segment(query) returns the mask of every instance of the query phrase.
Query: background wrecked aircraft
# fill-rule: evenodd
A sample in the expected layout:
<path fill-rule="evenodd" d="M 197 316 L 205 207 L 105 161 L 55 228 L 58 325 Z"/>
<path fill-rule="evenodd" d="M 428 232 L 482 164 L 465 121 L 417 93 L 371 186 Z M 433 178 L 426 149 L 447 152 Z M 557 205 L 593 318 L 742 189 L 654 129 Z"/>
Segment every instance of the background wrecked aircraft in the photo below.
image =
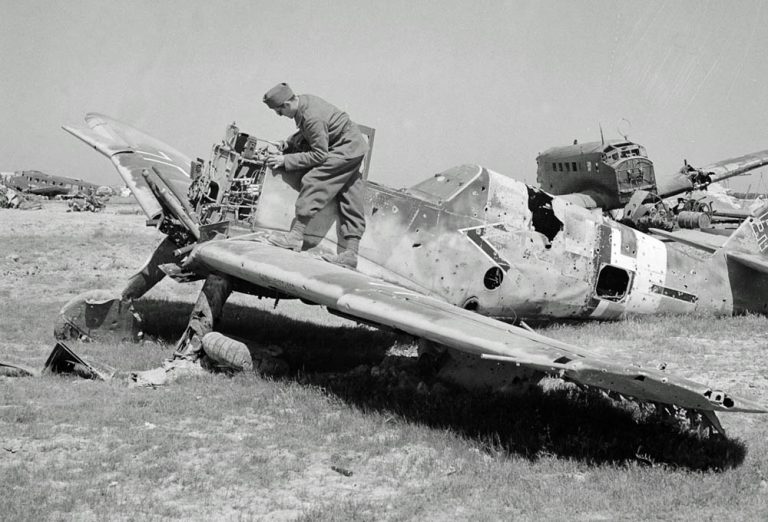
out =
<path fill-rule="evenodd" d="M 42 208 L 41 203 L 33 196 L 26 195 L 10 187 L 0 183 L 0 209 L 36 210 Z"/>
<path fill-rule="evenodd" d="M 695 168 L 686 161 L 679 171 L 670 175 L 658 177 L 644 147 L 625 138 L 620 140 L 607 140 L 550 148 L 537 157 L 537 180 L 544 190 L 577 205 L 590 209 L 598 208 L 607 211 L 619 211 L 618 217 L 623 223 L 645 231 L 652 227 L 670 231 L 676 226 L 689 229 L 708 228 L 712 220 L 733 222 L 748 217 L 745 213 L 724 212 L 691 193 L 704 190 L 712 183 L 747 173 L 768 164 L 768 150 L 720 161 L 702 168 Z M 684 194 L 674 205 L 669 198 Z"/>

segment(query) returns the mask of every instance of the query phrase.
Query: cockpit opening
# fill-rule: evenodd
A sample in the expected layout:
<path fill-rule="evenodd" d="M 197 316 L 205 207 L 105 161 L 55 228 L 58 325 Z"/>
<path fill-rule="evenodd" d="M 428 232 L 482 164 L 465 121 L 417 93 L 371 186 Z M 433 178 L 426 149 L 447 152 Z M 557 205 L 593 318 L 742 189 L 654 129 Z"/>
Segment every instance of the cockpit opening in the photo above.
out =
<path fill-rule="evenodd" d="M 624 142 L 606 146 L 602 154 L 602 158 L 605 163 L 611 165 L 623 159 L 638 157 L 647 158 L 646 148 L 638 144 L 629 142 Z"/>

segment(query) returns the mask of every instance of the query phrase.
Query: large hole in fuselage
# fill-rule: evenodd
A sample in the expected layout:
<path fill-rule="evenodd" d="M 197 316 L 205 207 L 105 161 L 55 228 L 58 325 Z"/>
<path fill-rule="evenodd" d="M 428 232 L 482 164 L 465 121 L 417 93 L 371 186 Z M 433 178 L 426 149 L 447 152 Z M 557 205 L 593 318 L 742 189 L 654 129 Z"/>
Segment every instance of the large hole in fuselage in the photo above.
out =
<path fill-rule="evenodd" d="M 532 225 L 535 230 L 545 235 L 550 243 L 563 228 L 563 222 L 558 219 L 554 212 L 552 204 L 553 197 L 546 193 L 528 186 L 528 207 L 532 214 Z M 550 248 L 552 244 L 548 244 L 545 248 Z"/>
<path fill-rule="evenodd" d="M 601 268 L 596 285 L 596 296 L 599 298 L 614 301 L 620 301 L 627 295 L 631 280 L 631 276 L 630 272 L 624 269 L 610 265 L 606 265 Z"/>

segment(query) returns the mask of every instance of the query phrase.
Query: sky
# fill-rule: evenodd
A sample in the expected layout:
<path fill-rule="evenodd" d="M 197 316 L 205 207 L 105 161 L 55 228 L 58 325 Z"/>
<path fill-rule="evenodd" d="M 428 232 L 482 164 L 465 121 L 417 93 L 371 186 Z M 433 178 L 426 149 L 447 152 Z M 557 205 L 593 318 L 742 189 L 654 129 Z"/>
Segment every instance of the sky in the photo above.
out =
<path fill-rule="evenodd" d="M 294 132 L 294 121 L 276 116 L 260 99 L 275 83 L 287 81 L 297 93 L 317 94 L 349 113 L 353 120 L 377 129 L 369 179 L 398 188 L 408 186 L 457 164 L 478 163 L 519 180 L 535 183 L 537 154 L 553 146 L 599 140 L 601 126 L 607 139 L 625 135 L 646 147 L 660 177 L 678 170 L 684 159 L 697 166 L 767 148 L 768 82 L 768 4 L 758 0 L 732 1 L 449 1 L 388 0 L 278 1 L 246 0 L 208 1 L 69 0 L 65 2 L 0 0 L 0 171 L 35 170 L 107 184 L 120 184 L 119 176 L 108 160 L 60 129 L 61 125 L 81 125 L 87 112 L 100 112 L 138 127 L 192 157 L 209 158 L 211 145 L 222 139 L 226 125 L 235 120 L 242 131 L 266 139 L 281 139 Z M 731 186 L 768 192 L 762 171 Z"/>

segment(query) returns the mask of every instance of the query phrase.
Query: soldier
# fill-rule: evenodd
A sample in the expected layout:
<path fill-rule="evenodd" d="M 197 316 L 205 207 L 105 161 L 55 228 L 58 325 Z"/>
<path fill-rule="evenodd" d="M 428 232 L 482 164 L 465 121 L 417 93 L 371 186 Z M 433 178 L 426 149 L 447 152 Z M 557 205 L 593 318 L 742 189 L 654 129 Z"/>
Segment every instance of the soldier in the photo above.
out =
<path fill-rule="evenodd" d="M 302 177 L 300 192 L 295 205 L 295 219 L 289 233 L 274 233 L 268 240 L 274 245 L 298 251 L 302 248 L 305 229 L 311 218 L 335 197 L 338 203 L 341 233 L 345 240 L 344 249 L 337 255 L 323 255 L 324 260 L 346 267 L 356 269 L 359 243 L 365 228 L 364 203 L 364 182 L 360 170 L 368 146 L 356 124 L 352 122 L 347 114 L 319 97 L 307 94 L 295 95 L 287 83 L 280 83 L 268 91 L 263 98 L 264 103 L 281 116 L 294 119 L 299 131 L 280 144 L 281 153 L 268 158 L 268 165 L 274 169 L 283 167 L 287 171 L 305 171 Z"/>

